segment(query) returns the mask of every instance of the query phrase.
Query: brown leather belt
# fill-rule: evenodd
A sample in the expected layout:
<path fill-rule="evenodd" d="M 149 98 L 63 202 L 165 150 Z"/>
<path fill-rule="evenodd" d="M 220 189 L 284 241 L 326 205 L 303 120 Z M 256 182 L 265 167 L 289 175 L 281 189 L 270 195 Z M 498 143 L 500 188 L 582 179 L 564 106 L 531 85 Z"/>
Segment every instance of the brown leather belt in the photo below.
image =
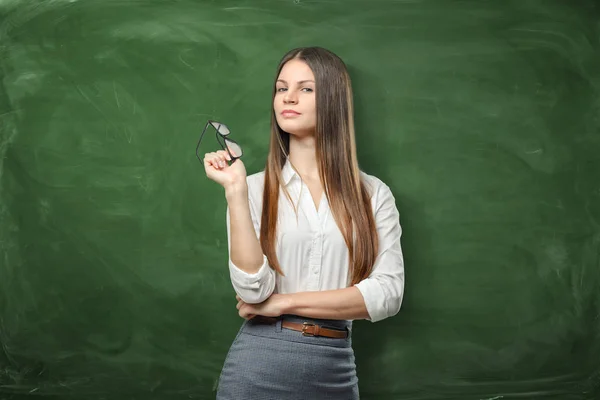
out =
<path fill-rule="evenodd" d="M 282 323 L 282 328 L 284 328 L 302 332 L 303 336 L 320 336 L 332 338 L 347 338 L 348 334 L 347 330 L 339 330 L 326 328 L 319 325 L 307 322 L 299 323 L 283 320 Z"/>
<path fill-rule="evenodd" d="M 293 322 L 283 319 L 281 325 L 284 328 L 301 332 L 305 336 L 317 336 L 333 338 L 348 338 L 348 330 L 342 330 L 326 328 L 322 326 L 308 322 L 301 323 L 297 322 Z M 268 323 L 274 323 L 278 320 L 276 318 L 257 316 L 252 319 Z"/>

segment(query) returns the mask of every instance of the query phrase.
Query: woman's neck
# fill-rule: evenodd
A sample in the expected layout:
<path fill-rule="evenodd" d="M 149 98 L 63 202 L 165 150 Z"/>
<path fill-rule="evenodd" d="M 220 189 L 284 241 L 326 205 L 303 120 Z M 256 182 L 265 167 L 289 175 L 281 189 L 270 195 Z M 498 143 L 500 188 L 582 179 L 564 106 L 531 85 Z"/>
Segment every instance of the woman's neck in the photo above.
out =
<path fill-rule="evenodd" d="M 318 164 L 316 156 L 316 149 L 314 136 L 310 136 L 299 139 L 292 135 L 290 135 L 290 150 L 289 159 L 303 180 L 312 181 L 320 179 L 319 175 Z"/>

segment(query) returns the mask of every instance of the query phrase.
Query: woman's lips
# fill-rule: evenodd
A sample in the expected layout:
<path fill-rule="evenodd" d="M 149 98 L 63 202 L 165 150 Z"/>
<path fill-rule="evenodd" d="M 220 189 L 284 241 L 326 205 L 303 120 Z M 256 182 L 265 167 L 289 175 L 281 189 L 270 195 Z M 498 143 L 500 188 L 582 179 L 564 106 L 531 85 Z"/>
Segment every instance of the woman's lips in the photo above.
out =
<path fill-rule="evenodd" d="M 287 109 L 285 110 L 284 110 L 280 113 L 285 117 L 293 117 L 301 115 L 301 114 L 293 110 Z"/>

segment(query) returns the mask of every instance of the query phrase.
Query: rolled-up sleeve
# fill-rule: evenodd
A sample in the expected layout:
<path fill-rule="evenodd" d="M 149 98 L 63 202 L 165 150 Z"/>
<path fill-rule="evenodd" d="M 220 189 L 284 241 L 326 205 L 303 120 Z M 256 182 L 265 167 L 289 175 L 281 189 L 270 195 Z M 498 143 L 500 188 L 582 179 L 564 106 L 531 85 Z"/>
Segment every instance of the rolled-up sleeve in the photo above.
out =
<path fill-rule="evenodd" d="M 369 316 L 368 321 L 376 322 L 395 315 L 399 312 L 402 303 L 404 291 L 404 265 L 403 254 L 400 241 L 402 233 L 399 216 L 394 197 L 389 187 L 381 183 L 375 202 L 375 221 L 379 239 L 379 250 L 371 275 L 355 285 L 360 291 L 364 299 Z"/>
<path fill-rule="evenodd" d="M 276 277 L 275 271 L 271 268 L 265 255 L 263 255 L 263 262 L 259 270 L 255 273 L 250 274 L 242 270 L 233 263 L 230 256 L 231 244 L 230 218 L 229 209 L 227 206 L 226 218 L 228 245 L 228 260 L 230 276 L 233 287 L 235 291 L 243 301 L 249 304 L 256 304 L 265 301 L 273 292 L 275 287 Z M 258 239 L 260 232 L 260 227 L 258 219 L 251 200 L 250 201 L 250 212 L 255 232 Z"/>

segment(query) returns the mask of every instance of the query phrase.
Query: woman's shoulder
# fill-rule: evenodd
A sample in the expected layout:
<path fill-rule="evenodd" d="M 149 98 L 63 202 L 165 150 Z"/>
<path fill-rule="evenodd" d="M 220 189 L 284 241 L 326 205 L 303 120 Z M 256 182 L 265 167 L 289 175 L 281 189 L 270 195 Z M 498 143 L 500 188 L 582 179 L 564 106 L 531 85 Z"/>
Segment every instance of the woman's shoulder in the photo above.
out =
<path fill-rule="evenodd" d="M 369 193 L 372 205 L 375 210 L 376 210 L 385 205 L 395 204 L 395 197 L 391 189 L 383 180 L 378 177 L 374 175 L 368 174 L 361 170 L 361 178 L 365 185 Z"/>
<path fill-rule="evenodd" d="M 372 197 L 376 195 L 383 190 L 389 190 L 389 186 L 381 179 L 375 175 L 369 174 L 361 170 L 360 173 L 361 179 L 366 186 L 368 191 Z"/>

